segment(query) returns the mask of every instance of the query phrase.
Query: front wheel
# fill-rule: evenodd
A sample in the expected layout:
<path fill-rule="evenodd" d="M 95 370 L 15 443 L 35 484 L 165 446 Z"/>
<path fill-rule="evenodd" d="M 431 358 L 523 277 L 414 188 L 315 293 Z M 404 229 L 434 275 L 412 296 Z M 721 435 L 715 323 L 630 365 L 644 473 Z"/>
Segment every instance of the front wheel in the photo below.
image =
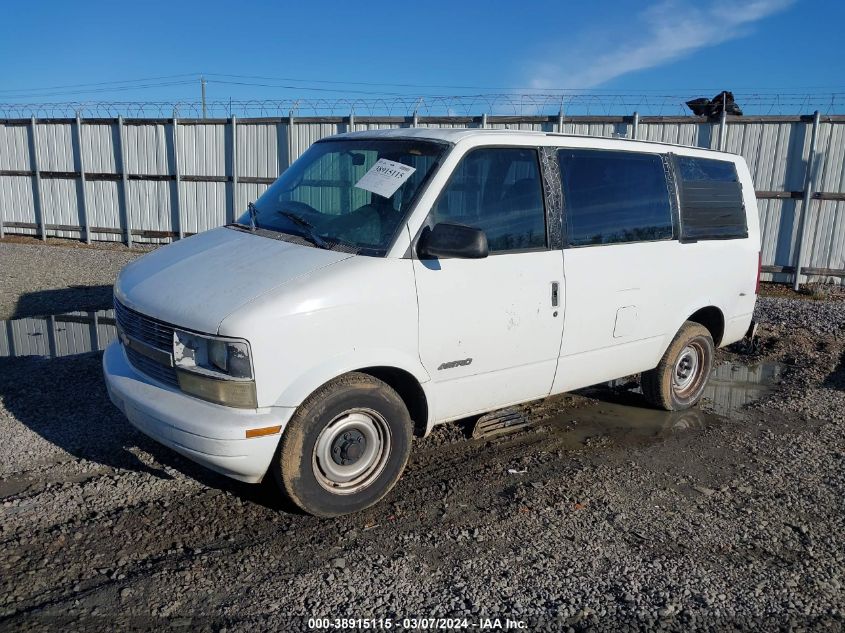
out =
<path fill-rule="evenodd" d="M 712 370 L 715 352 L 715 345 L 709 331 L 702 325 L 688 320 L 681 328 L 656 368 L 642 374 L 641 385 L 643 394 L 650 404 L 661 409 L 672 411 L 686 409 L 696 404 L 702 396 Z"/>
<path fill-rule="evenodd" d="M 299 407 L 286 428 L 275 460 L 271 467 L 277 482 L 287 496 L 301 509 L 316 516 L 331 517 L 358 511 L 376 503 L 392 488 L 404 469 L 409 455 L 412 439 L 412 423 L 406 406 L 397 393 L 384 382 L 366 374 L 350 373 L 333 380 L 316 391 Z"/>

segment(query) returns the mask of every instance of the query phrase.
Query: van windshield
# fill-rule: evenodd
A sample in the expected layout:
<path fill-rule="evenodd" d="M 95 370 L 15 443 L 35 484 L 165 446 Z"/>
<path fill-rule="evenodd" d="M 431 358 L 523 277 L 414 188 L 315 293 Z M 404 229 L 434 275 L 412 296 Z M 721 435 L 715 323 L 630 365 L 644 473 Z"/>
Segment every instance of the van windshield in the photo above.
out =
<path fill-rule="evenodd" d="M 238 223 L 247 226 L 254 222 L 258 229 L 293 235 L 322 248 L 349 250 L 362 254 L 383 256 L 403 223 L 419 191 L 448 145 L 442 143 L 404 139 L 352 139 L 316 142 L 264 192 L 252 208 L 239 217 Z"/>

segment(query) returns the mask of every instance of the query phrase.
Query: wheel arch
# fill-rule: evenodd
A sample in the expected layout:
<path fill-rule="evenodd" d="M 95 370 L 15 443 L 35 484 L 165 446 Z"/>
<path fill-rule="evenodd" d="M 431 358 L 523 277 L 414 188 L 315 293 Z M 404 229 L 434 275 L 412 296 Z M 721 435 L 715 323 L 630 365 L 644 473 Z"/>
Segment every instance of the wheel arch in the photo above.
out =
<path fill-rule="evenodd" d="M 296 409 L 312 394 L 329 382 L 343 375 L 355 372 L 366 374 L 383 381 L 396 391 L 407 407 L 413 423 L 414 435 L 425 436 L 432 426 L 432 395 L 426 387 L 430 378 L 421 365 L 401 356 L 374 353 L 363 355 L 352 355 L 336 358 L 331 362 L 310 369 L 302 373 L 295 382 L 287 386 L 277 399 L 274 405 Z"/>
<path fill-rule="evenodd" d="M 414 436 L 421 437 L 425 435 L 429 426 L 429 414 L 430 410 L 427 396 L 422 386 L 410 372 L 396 367 L 386 366 L 372 366 L 355 370 L 356 372 L 370 375 L 384 382 L 396 391 L 407 407 L 413 424 Z"/>
<path fill-rule="evenodd" d="M 687 317 L 686 321 L 691 321 L 699 324 L 705 327 L 710 333 L 717 348 L 721 345 L 725 330 L 725 319 L 723 311 L 716 306 L 710 305 L 697 310 Z"/>

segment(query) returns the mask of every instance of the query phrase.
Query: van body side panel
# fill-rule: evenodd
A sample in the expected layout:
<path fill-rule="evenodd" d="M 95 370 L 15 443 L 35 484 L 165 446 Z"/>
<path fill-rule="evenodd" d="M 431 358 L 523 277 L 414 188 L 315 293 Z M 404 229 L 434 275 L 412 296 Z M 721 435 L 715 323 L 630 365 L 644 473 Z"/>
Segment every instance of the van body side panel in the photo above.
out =
<path fill-rule="evenodd" d="M 553 381 L 563 326 L 563 306 L 552 306 L 552 282 L 562 282 L 562 254 L 558 249 L 533 252 L 493 255 L 483 259 L 469 260 L 465 259 L 413 260 L 419 298 L 419 349 L 421 362 L 433 380 L 430 389 L 435 393 L 435 418 L 440 421 L 454 418 L 548 395 Z"/>
<path fill-rule="evenodd" d="M 744 160 L 739 156 L 725 155 L 724 159 L 734 163 L 742 190 L 748 236 L 744 238 L 730 239 L 709 239 L 679 244 L 678 264 L 686 269 L 702 290 L 702 295 L 710 298 L 710 304 L 720 309 L 724 318 L 725 329 L 719 346 L 725 346 L 741 340 L 751 324 L 756 300 L 756 289 L 760 243 L 759 219 L 754 186 L 750 173 Z M 696 307 L 688 315 L 705 306 L 699 301 L 692 301 Z M 678 329 L 686 317 L 679 314 Z M 687 153 L 686 149 L 677 153 Z"/>
<path fill-rule="evenodd" d="M 741 340 L 751 323 L 756 297 L 755 293 L 758 253 L 760 248 L 759 225 L 753 182 L 742 158 L 726 155 L 724 159 L 735 163 L 742 188 L 749 237 L 740 239 L 713 239 L 684 243 L 674 239 L 656 242 L 636 242 L 563 249 L 567 302 L 561 356 L 552 391 L 558 393 L 649 370 L 655 367 L 683 323 L 699 309 L 715 305 L 722 313 L 726 324 L 720 346 Z"/>
<path fill-rule="evenodd" d="M 683 279 L 683 272 L 674 264 L 679 244 L 674 241 L 616 244 L 565 249 L 564 253 L 567 299 L 560 364 L 552 391 L 557 393 L 620 377 L 655 367 L 663 352 L 666 336 L 675 326 L 677 309 L 685 300 L 673 291 Z"/>
<path fill-rule="evenodd" d="M 220 334 L 230 335 L 234 332 L 250 341 L 252 347 L 259 406 L 297 406 L 319 386 L 343 373 L 371 366 L 388 366 L 405 370 L 423 384 L 429 379 L 420 362 L 417 346 L 417 301 L 411 260 L 354 256 L 341 263 L 341 267 L 329 273 L 327 269 L 290 282 L 281 292 L 263 295 L 225 319 L 220 327 Z"/>
<path fill-rule="evenodd" d="M 697 310 L 711 305 L 719 308 L 725 320 L 725 331 L 718 346 L 725 346 L 740 340 L 748 329 L 752 318 L 756 297 L 755 292 L 758 257 L 758 247 L 754 245 L 754 240 L 749 237 L 744 239 L 703 241 L 680 245 L 679 259 L 683 261 L 683 266 L 702 289 L 707 288 L 706 296 L 703 291 L 700 297 L 709 299 L 709 304 L 702 304 L 698 297 L 691 296 L 686 306 L 698 306 L 685 314 L 681 304 L 678 308 L 676 332 L 686 318 Z"/>

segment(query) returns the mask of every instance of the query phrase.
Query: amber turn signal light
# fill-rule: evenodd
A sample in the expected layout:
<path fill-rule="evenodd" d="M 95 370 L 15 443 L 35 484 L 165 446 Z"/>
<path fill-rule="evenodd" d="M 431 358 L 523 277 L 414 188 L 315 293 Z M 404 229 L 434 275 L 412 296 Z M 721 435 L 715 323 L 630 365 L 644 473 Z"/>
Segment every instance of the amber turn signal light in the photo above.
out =
<path fill-rule="evenodd" d="M 259 437 L 276 434 L 281 430 L 281 424 L 276 426 L 267 427 L 252 429 L 247 429 L 245 432 L 246 438 L 252 438 Z"/>

